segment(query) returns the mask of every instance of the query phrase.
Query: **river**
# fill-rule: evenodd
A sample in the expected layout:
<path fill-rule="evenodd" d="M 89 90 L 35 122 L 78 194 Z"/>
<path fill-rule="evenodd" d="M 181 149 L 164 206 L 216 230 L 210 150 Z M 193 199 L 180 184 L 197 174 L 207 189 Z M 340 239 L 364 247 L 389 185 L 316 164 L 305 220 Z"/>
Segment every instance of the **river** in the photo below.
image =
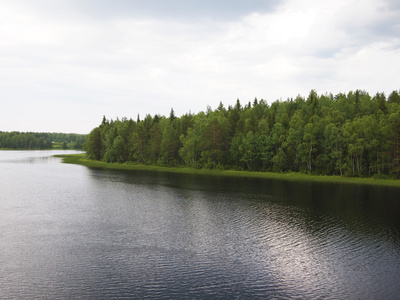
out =
<path fill-rule="evenodd" d="M 225 177 L 137 171 L 111 171 L 61 163 L 61 159 L 51 156 L 70 151 L 0 151 L 0 298 L 7 299 L 234 299 L 400 299 L 400 188 L 340 184 L 294 182 L 275 180 Z"/>

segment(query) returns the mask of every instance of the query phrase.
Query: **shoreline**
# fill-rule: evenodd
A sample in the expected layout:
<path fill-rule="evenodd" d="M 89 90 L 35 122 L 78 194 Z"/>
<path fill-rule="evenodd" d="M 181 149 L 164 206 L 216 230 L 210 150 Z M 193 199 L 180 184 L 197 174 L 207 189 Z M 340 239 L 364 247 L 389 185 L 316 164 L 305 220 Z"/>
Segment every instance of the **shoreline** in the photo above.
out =
<path fill-rule="evenodd" d="M 224 170 L 195 169 L 187 167 L 167 167 L 140 165 L 133 164 L 109 163 L 91 160 L 85 158 L 85 154 L 65 154 L 63 155 L 55 155 L 53 156 L 63 158 L 63 163 L 82 165 L 91 168 L 95 168 L 115 170 L 136 171 L 149 171 L 173 173 L 205 175 L 218 176 L 241 177 L 267 179 L 312 182 L 332 183 L 349 184 L 357 184 L 379 186 L 400 187 L 400 180 L 392 179 L 382 179 L 370 178 L 350 177 L 319 175 L 311 175 L 299 173 L 284 173 L 262 172 L 240 171 Z"/>

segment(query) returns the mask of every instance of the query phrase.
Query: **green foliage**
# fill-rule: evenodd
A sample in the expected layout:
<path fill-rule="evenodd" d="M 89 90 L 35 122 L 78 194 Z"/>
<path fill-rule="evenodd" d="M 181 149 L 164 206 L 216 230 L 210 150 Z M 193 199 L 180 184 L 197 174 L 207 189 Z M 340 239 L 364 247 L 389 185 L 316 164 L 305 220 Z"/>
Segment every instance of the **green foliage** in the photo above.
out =
<path fill-rule="evenodd" d="M 256 99 L 242 107 L 238 98 L 236 104 L 226 109 L 221 102 L 216 110 L 208 109 L 195 115 L 187 114 L 181 117 L 176 116 L 172 108 L 168 118 L 157 115 L 153 117 L 147 115 L 145 119 L 136 121 L 124 119 L 109 122 L 104 117 L 102 123 L 89 134 L 85 149 L 89 158 L 103 161 L 164 166 L 187 166 L 192 168 L 215 169 L 233 169 L 255 171 L 296 172 L 329 175 L 345 175 L 353 177 L 366 177 L 399 176 L 400 170 L 400 97 L 395 90 L 387 99 L 384 93 L 378 93 L 372 98 L 367 92 L 360 90 L 346 94 L 341 93 L 335 96 L 331 94 L 319 95 L 312 89 L 307 98 L 298 97 L 284 101 L 276 101 L 269 106 L 265 101 Z"/>
<path fill-rule="evenodd" d="M 20 132 L 0 132 L 0 148 L 7 149 L 26 149 L 30 150 L 41 149 L 82 149 L 84 144 L 86 141 L 86 135 L 80 134 L 51 133 Z"/>

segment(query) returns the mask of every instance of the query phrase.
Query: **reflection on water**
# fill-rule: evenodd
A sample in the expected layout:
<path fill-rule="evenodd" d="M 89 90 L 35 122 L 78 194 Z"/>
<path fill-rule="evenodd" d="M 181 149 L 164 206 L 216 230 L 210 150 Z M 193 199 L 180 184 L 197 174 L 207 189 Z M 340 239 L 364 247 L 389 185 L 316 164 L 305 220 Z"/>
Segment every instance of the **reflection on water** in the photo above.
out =
<path fill-rule="evenodd" d="M 55 152 L 19 152 L 13 156 L 12 152 L 0 152 L 0 293 L 5 298 L 49 298 L 243 298 L 280 299 L 285 298 L 396 299 L 400 291 L 398 280 L 400 276 L 399 189 L 350 185 L 303 183 L 268 180 L 229 178 L 144 172 L 120 172 L 92 169 L 80 166 L 61 164 L 59 159 L 47 157 Z"/>

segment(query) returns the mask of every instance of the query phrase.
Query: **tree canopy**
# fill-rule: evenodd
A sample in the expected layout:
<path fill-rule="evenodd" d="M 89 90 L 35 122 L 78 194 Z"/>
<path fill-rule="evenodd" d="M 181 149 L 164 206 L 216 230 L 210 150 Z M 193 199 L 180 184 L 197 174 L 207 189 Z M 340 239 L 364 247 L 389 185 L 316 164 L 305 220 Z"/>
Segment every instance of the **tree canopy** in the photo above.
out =
<path fill-rule="evenodd" d="M 88 135 L 69 133 L 70 134 L 62 133 L 48 133 L 26 132 L 20 132 L 16 131 L 12 132 L 0 132 L 0 148 L 9 149 L 50 149 L 54 148 L 73 149 L 82 149 L 83 145 L 86 141 L 86 136 Z"/>
<path fill-rule="evenodd" d="M 89 158 L 108 162 L 131 163 L 165 166 L 187 166 L 195 168 L 249 170 L 253 171 L 300 172 L 315 174 L 357 176 L 398 175 L 400 170 L 400 152 L 399 148 L 400 128 L 400 97 L 398 91 L 393 91 L 388 97 L 382 92 L 371 97 L 366 91 L 358 90 L 347 93 L 319 95 L 312 89 L 307 98 L 299 97 L 269 104 L 265 101 L 256 99 L 243 106 L 237 98 L 235 105 L 225 108 L 221 102 L 215 111 L 209 107 L 204 111 L 194 114 L 188 113 L 177 118 L 172 108 L 169 117 L 148 115 L 142 120 L 138 117 L 136 122 L 131 119 L 108 120 L 104 117 L 102 123 L 89 134 L 85 148 Z"/>

